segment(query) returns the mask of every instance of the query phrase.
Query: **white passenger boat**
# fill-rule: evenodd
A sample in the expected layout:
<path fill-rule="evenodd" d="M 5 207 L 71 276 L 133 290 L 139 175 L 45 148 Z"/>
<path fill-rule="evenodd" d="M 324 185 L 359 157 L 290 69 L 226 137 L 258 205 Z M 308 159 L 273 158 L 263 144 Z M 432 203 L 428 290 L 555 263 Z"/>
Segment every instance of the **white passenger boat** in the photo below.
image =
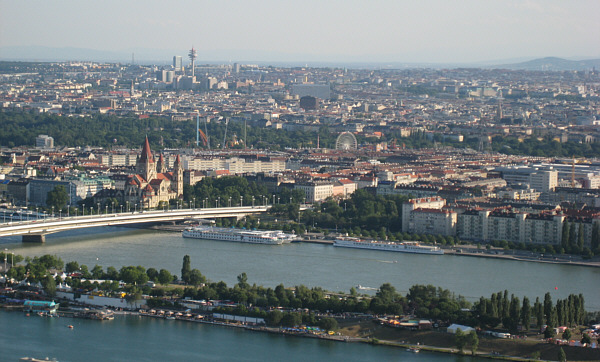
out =
<path fill-rule="evenodd" d="M 431 246 L 421 245 L 417 242 L 413 241 L 400 242 L 400 243 L 376 241 L 372 241 L 351 237 L 337 237 L 333 245 L 339 247 L 355 248 L 399 252 L 425 254 L 431 254 L 440 255 L 444 254 L 444 250 L 436 246 Z"/>
<path fill-rule="evenodd" d="M 183 237 L 223 241 L 228 241 L 259 244 L 278 245 L 285 243 L 289 243 L 298 240 L 297 236 L 293 234 L 288 234 L 278 230 L 249 230 L 230 228 L 200 226 L 184 230 L 182 234 Z"/>

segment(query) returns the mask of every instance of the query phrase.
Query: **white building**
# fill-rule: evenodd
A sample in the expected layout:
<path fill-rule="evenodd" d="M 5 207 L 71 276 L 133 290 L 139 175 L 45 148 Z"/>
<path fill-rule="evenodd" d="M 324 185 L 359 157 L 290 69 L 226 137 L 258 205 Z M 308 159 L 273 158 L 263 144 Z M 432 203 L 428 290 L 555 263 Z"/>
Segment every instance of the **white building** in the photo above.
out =
<path fill-rule="evenodd" d="M 457 213 L 455 211 L 440 209 L 436 209 L 418 208 L 410 212 L 408 227 L 407 233 L 428 234 L 450 236 L 454 236 L 456 232 Z"/>
<path fill-rule="evenodd" d="M 306 202 L 312 203 L 325 200 L 327 198 L 333 196 L 333 183 L 326 181 L 308 181 L 310 182 L 297 183 L 294 185 L 294 189 L 298 189 L 303 191 L 306 196 Z"/>
<path fill-rule="evenodd" d="M 38 135 L 36 138 L 35 142 L 35 147 L 39 149 L 50 149 L 54 148 L 54 138 L 47 135 Z"/>
<path fill-rule="evenodd" d="M 441 209 L 446 205 L 446 200 L 440 197 L 436 196 L 426 198 L 412 199 L 407 202 L 403 203 L 402 208 L 402 232 L 409 232 L 410 215 L 412 211 L 419 208 L 434 209 Z"/>
<path fill-rule="evenodd" d="M 537 167 L 521 166 L 516 166 L 512 167 L 500 167 L 495 169 L 495 171 L 500 172 L 503 178 L 509 185 L 526 184 L 530 186 L 530 188 L 543 192 L 547 192 L 552 190 L 558 186 L 558 171 L 551 168 L 545 169 L 541 169 Z"/>

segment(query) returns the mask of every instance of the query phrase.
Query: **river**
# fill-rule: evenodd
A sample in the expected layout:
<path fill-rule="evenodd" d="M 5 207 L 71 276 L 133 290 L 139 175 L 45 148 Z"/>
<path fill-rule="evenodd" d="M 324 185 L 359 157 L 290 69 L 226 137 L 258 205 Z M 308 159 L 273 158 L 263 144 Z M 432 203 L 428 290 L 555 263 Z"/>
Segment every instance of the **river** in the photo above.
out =
<path fill-rule="evenodd" d="M 413 361 L 452 361 L 479 362 L 485 359 L 426 352 L 416 354 L 409 353 L 401 348 L 376 346 L 360 343 L 345 343 L 248 331 L 230 327 L 206 325 L 198 323 L 130 316 L 118 316 L 112 321 L 99 321 L 65 318 L 26 317 L 22 312 L 9 312 L 0 310 L 0 361 L 18 361 L 20 357 L 53 358 L 61 362 L 78 361 L 98 362 L 115 361 L 313 361 L 388 361 L 392 360 Z M 66 327 L 73 324 L 73 330 Z"/>
<path fill-rule="evenodd" d="M 224 281 L 229 285 L 237 284 L 237 276 L 243 272 L 247 274 L 249 283 L 273 287 L 282 282 L 286 287 L 303 284 L 309 287 L 320 286 L 328 290 L 348 292 L 351 287 L 359 285 L 370 288 L 376 288 L 388 282 L 404 293 L 414 284 L 430 284 L 448 289 L 474 302 L 481 296 L 489 297 L 491 293 L 506 290 L 520 297 L 528 296 L 533 303 L 538 296 L 542 300 L 546 292 L 550 292 L 554 300 L 567 297 L 571 293 L 583 293 L 587 310 L 600 311 L 600 268 L 450 255 L 420 255 L 333 247 L 329 245 L 298 243 L 275 246 L 235 243 L 182 238 L 181 233 L 111 227 L 102 229 L 88 229 L 59 234 L 49 235 L 45 244 L 21 243 L 19 238 L 0 238 L 0 248 L 26 256 L 50 254 L 60 256 L 65 262 L 74 261 L 88 265 L 90 271 L 94 265 L 121 267 L 131 265 L 166 269 L 179 276 L 184 255 L 190 255 L 192 268 L 197 268 L 212 281 Z"/>
<path fill-rule="evenodd" d="M 302 243 L 273 246 L 222 242 L 182 238 L 179 233 L 111 227 L 102 229 L 89 229 L 48 236 L 45 244 L 22 244 L 19 238 L 0 238 L 0 248 L 26 256 L 57 255 L 66 262 L 74 260 L 92 267 L 96 264 L 103 266 L 141 265 L 145 267 L 164 268 L 179 276 L 184 254 L 190 255 L 193 268 L 198 268 L 212 281 L 222 280 L 231 285 L 237 282 L 236 276 L 245 271 L 251 283 L 274 287 L 278 284 L 316 286 L 335 291 L 346 291 L 357 285 L 375 288 L 388 281 L 403 293 L 415 284 L 431 284 L 449 289 L 472 300 L 506 289 L 518 296 L 527 295 L 533 300 L 549 291 L 554 299 L 566 297 L 569 293 L 582 293 L 585 297 L 587 310 L 600 310 L 600 268 L 445 255 L 419 255 L 341 248 L 325 245 Z M 104 322 L 58 318 L 24 317 L 22 313 L 0 311 L 0 350 L 4 360 L 15 360 L 24 356 L 56 358 L 60 361 L 90 361 L 221 360 L 244 361 L 269 360 L 355 360 L 456 361 L 473 359 L 441 354 L 422 353 L 415 355 L 396 348 L 288 337 L 185 322 L 135 317 L 117 317 L 114 321 Z M 69 323 L 75 326 L 73 330 L 66 328 Z"/>

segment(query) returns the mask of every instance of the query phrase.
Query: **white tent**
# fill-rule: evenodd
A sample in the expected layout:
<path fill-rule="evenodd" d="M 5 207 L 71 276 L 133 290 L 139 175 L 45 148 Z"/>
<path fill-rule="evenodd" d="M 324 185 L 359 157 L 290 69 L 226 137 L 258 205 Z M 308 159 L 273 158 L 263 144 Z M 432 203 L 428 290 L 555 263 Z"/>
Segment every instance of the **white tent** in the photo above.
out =
<path fill-rule="evenodd" d="M 464 333 L 470 333 L 470 332 L 475 330 L 474 328 L 467 326 L 457 324 L 453 324 L 447 328 L 447 332 L 450 333 L 455 334 L 458 329 L 459 329 Z"/>

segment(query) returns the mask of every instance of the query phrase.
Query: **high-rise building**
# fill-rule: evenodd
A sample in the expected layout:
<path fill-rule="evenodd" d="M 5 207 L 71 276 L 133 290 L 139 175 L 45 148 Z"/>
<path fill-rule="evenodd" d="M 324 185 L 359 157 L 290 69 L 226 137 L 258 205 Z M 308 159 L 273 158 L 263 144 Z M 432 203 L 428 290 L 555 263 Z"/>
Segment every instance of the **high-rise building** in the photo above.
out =
<path fill-rule="evenodd" d="M 36 148 L 45 149 L 49 149 L 54 148 L 54 138 L 47 135 L 40 135 L 36 137 Z"/>
<path fill-rule="evenodd" d="M 183 66 L 182 59 L 182 57 L 180 56 L 174 56 L 173 59 L 173 66 L 175 69 L 175 71 L 181 71 Z"/>

